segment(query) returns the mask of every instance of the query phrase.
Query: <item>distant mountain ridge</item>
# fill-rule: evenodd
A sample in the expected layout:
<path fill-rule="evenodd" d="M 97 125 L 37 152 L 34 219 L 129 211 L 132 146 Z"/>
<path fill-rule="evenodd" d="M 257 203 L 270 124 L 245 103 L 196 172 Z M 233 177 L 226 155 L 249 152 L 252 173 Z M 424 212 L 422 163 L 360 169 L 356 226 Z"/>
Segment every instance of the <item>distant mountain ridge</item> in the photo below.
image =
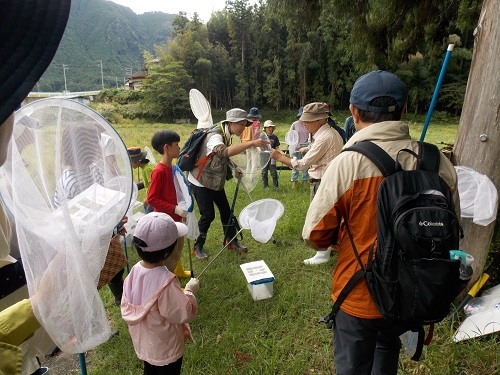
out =
<path fill-rule="evenodd" d="M 121 87 L 124 83 L 124 78 L 134 72 L 142 69 L 144 49 L 152 53 L 155 44 L 166 44 L 172 32 L 172 21 L 176 15 L 159 12 L 150 12 L 138 15 L 129 8 L 106 0 L 72 0 L 71 12 L 65 32 L 58 50 L 51 64 L 36 86 L 32 91 L 76 91 L 101 89 L 104 83 L 104 88 Z M 66 83 L 63 76 L 66 75 Z"/>

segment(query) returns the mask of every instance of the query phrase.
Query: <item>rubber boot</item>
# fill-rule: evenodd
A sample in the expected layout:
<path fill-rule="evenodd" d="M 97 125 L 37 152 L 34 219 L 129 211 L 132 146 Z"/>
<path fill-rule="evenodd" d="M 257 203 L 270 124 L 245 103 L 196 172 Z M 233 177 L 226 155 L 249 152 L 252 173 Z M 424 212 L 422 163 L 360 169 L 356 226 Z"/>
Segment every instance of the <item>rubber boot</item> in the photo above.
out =
<path fill-rule="evenodd" d="M 326 263 L 330 260 L 331 249 L 329 248 L 323 251 L 317 251 L 315 256 L 311 258 L 307 259 L 304 260 L 304 264 L 309 265 L 313 265 Z"/>
<path fill-rule="evenodd" d="M 229 246 L 228 246 L 231 250 L 235 250 L 236 252 L 243 253 L 248 252 L 248 248 L 245 246 L 239 243 L 237 239 L 233 239 L 229 244 Z M 228 240 L 226 238 L 225 242 L 225 245 L 228 245 Z"/>
<path fill-rule="evenodd" d="M 278 190 L 278 178 L 274 178 L 273 176 L 273 184 L 274 190 Z"/>
<path fill-rule="evenodd" d="M 269 188 L 268 183 L 268 178 L 266 174 L 266 176 L 262 175 L 262 178 L 264 189 L 268 189 Z"/>
<path fill-rule="evenodd" d="M 183 268 L 181 259 L 179 259 L 174 270 L 174 274 L 179 278 L 190 278 L 191 274 L 189 271 L 185 271 Z"/>
<path fill-rule="evenodd" d="M 115 301 L 115 305 L 119 306 L 120 304 L 121 306 L 121 302 L 123 291 L 123 281 L 119 282 L 110 282 L 108 285 L 114 297 Z"/>
<path fill-rule="evenodd" d="M 206 233 L 200 233 L 200 234 L 195 242 L 193 250 L 193 254 L 195 255 L 198 260 L 203 260 L 208 258 L 208 256 L 203 246 L 206 240 Z"/>

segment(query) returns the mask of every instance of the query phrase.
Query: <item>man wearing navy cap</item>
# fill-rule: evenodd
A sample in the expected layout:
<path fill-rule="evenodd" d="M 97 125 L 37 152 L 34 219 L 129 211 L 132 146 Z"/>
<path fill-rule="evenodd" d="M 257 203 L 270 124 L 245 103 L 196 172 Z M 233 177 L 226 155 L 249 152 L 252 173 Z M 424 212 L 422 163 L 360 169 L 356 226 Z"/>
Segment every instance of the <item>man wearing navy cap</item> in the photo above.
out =
<path fill-rule="evenodd" d="M 338 242 L 339 247 L 337 264 L 332 277 L 332 300 L 336 302 L 341 291 L 359 267 L 346 227 L 347 222 L 362 263 L 366 265 L 370 246 L 375 242 L 377 234 L 377 222 L 376 209 L 378 188 L 383 178 L 378 168 L 365 156 L 357 152 L 343 152 L 327 166 L 318 190 L 309 208 L 303 230 L 303 236 L 308 246 L 316 250 L 326 249 L 331 243 Z M 338 374 L 373 374 L 396 375 L 401 344 L 398 336 L 405 330 L 382 317 L 369 293 L 365 280 L 361 279 L 346 297 L 335 314 L 333 331 L 335 369 Z M 378 70 L 363 75 L 354 84 L 350 97 L 350 107 L 356 130 L 345 146 L 346 148 L 363 141 L 370 141 L 380 146 L 395 160 L 399 150 L 406 148 L 418 153 L 418 142 L 411 139 L 408 125 L 400 120 L 406 106 L 407 91 L 404 84 L 395 74 Z M 457 179 L 453 164 L 441 153 L 439 173 L 455 195 Z M 398 158 L 404 170 L 416 169 L 415 158 L 401 154 Z"/>

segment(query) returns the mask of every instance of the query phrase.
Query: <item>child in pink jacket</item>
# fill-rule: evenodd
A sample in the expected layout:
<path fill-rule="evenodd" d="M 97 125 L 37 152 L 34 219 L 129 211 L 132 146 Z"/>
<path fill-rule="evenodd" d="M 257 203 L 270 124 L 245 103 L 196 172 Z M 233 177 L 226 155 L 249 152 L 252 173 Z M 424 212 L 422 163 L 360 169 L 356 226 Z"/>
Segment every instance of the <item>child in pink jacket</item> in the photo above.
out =
<path fill-rule="evenodd" d="M 153 212 L 146 215 L 139 220 L 135 229 L 133 242 L 141 261 L 134 265 L 129 274 L 124 281 L 124 287 L 121 308 L 122 317 L 127 323 L 137 357 L 144 361 L 144 375 L 156 374 L 180 374 L 185 346 L 185 332 L 191 337 L 188 324 L 196 317 L 198 309 L 197 301 L 194 295 L 199 289 L 198 279 L 193 278 L 188 282 L 183 292 L 177 277 L 164 266 L 164 261 L 169 257 L 180 257 L 180 252 L 175 252 L 177 239 L 187 234 L 187 225 L 174 221 L 169 215 L 159 212 Z"/>

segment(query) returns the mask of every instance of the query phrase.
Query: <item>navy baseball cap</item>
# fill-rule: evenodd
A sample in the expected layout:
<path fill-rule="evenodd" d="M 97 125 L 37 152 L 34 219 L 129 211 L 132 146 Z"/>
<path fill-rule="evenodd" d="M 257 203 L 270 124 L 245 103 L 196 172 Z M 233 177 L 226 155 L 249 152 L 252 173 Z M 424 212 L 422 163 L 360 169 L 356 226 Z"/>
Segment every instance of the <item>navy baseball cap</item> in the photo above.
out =
<path fill-rule="evenodd" d="M 383 113 L 399 111 L 402 109 L 406 101 L 407 94 L 406 87 L 399 77 L 392 73 L 386 71 L 376 70 L 361 76 L 355 82 L 350 95 L 350 103 L 354 105 L 358 109 L 370 112 Z M 370 103 L 373 99 L 386 96 L 396 100 L 397 104 L 396 106 L 383 107 L 371 106 Z"/>

